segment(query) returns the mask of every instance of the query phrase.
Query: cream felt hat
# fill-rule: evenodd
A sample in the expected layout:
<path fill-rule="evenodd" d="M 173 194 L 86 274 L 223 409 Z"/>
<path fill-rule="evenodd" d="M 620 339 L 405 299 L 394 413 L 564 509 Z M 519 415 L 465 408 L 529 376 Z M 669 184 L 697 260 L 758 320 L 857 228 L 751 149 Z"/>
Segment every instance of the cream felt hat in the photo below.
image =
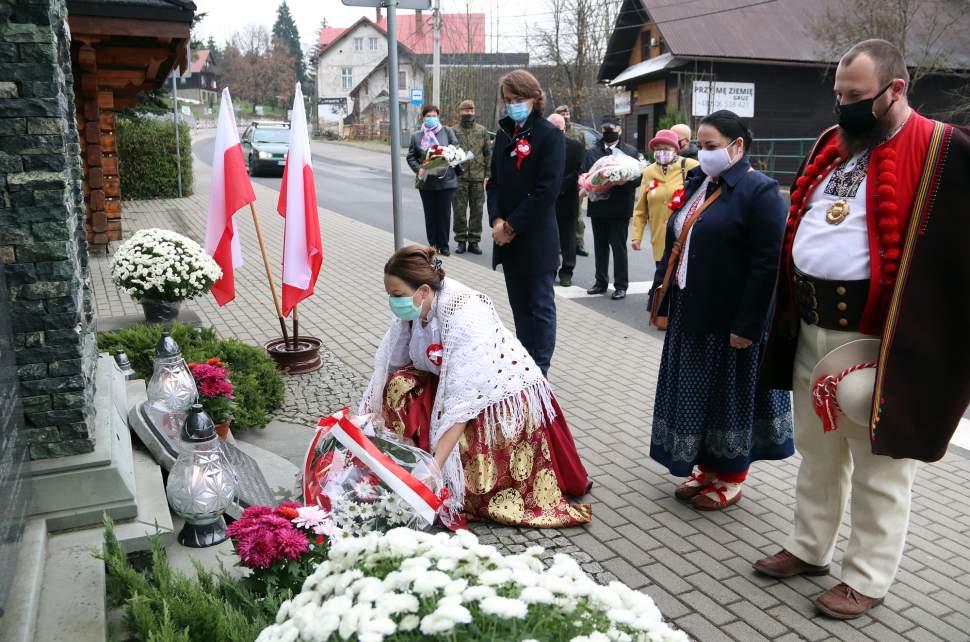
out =
<path fill-rule="evenodd" d="M 868 427 L 870 420 L 880 340 L 872 337 L 849 342 L 831 351 L 817 363 L 812 375 L 812 396 L 815 412 L 821 418 L 825 432 L 837 429 L 837 417 L 840 413 L 855 424 Z"/>

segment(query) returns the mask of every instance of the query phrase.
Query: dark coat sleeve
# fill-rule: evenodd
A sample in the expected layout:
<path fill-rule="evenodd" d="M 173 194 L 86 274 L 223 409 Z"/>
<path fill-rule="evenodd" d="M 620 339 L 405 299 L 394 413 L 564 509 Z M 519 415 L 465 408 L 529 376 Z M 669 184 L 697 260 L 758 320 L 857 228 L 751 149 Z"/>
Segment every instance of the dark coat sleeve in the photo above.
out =
<path fill-rule="evenodd" d="M 408 152 L 406 158 L 407 163 L 414 173 L 417 174 L 420 168 L 420 162 L 419 160 L 423 155 L 418 146 L 417 135 L 413 135 L 411 139 Z"/>
<path fill-rule="evenodd" d="M 507 222 L 517 234 L 524 232 L 534 224 L 538 216 L 544 213 L 554 213 L 555 202 L 558 197 L 563 174 L 565 155 L 565 146 L 564 137 L 560 135 L 545 135 L 541 145 L 535 152 L 540 162 L 536 177 L 535 187 L 506 218 Z"/>
<path fill-rule="evenodd" d="M 585 151 L 581 143 L 575 139 L 566 137 L 565 141 L 566 147 L 566 156 L 565 165 L 561 189 L 561 194 L 573 193 L 578 190 L 577 180 L 584 161 Z"/>
<path fill-rule="evenodd" d="M 775 180 L 764 180 L 756 188 L 748 205 L 745 224 L 745 235 L 749 259 L 749 270 L 737 316 L 733 322 L 731 333 L 757 343 L 763 335 L 776 283 L 779 259 L 786 218 L 786 206 Z"/>
<path fill-rule="evenodd" d="M 498 166 L 498 154 L 494 151 L 498 149 L 500 145 L 505 145 L 506 136 L 503 130 L 499 130 L 493 145 L 491 157 L 489 165 L 489 176 L 486 185 L 486 200 L 489 222 L 490 227 L 493 226 L 496 219 L 501 217 L 498 199 L 498 195 L 500 187 L 498 179 L 499 175 Z"/>

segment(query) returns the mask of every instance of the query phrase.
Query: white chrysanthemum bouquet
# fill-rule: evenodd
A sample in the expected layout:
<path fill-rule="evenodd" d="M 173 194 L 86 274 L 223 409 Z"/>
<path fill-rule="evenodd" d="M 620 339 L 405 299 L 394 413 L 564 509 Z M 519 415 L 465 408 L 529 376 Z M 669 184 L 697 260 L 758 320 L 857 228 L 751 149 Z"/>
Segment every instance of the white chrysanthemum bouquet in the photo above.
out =
<path fill-rule="evenodd" d="M 262 631 L 256 642 L 317 642 L 347 640 L 365 642 L 435 640 L 533 640 L 545 642 L 687 642 L 687 635 L 667 625 L 651 598 L 618 582 L 600 586 L 585 574 L 571 556 L 558 554 L 548 569 L 539 557 L 542 547 L 533 547 L 519 555 L 502 555 L 492 546 L 482 545 L 469 531 L 434 534 L 400 528 L 334 542 L 328 557 L 304 583 L 302 592 L 281 606 L 275 624 Z"/>
<path fill-rule="evenodd" d="M 222 272 L 217 263 L 207 255 L 201 246 L 190 239 L 171 231 L 162 229 L 144 229 L 137 232 L 119 247 L 112 258 L 111 273 L 113 282 L 136 300 L 179 301 L 193 298 L 207 292 L 212 285 L 222 277 Z"/>
<path fill-rule="evenodd" d="M 579 176 L 578 182 L 581 195 L 588 197 L 591 202 L 605 199 L 609 197 L 609 191 L 614 187 L 624 184 L 641 176 L 646 166 L 645 162 L 622 153 L 615 153 L 601 158 L 594 163 L 588 172 Z"/>
<path fill-rule="evenodd" d="M 416 183 L 418 188 L 422 187 L 427 177 L 443 177 L 448 169 L 459 165 L 471 159 L 473 155 L 457 146 L 451 145 L 446 146 L 434 145 L 428 149 L 421 164 Z"/>

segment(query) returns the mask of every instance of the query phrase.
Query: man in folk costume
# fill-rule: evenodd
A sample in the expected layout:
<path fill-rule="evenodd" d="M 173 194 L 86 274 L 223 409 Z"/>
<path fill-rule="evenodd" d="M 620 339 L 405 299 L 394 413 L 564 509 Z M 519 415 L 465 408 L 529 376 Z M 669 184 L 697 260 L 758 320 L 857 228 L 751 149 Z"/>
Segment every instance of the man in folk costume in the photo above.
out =
<path fill-rule="evenodd" d="M 822 133 L 793 187 L 778 287 L 776 313 L 764 366 L 769 386 L 794 390 L 795 445 L 803 457 L 798 474 L 793 531 L 782 551 L 753 565 L 757 572 L 779 578 L 828 573 L 846 503 L 851 500 L 852 530 L 842 563 L 842 582 L 815 600 L 820 612 L 839 619 L 856 618 L 883 601 L 896 574 L 903 553 L 917 463 L 940 460 L 970 399 L 970 262 L 966 261 L 970 207 L 964 195 L 970 171 L 970 130 L 928 120 L 909 107 L 907 99 L 908 72 L 900 51 L 885 40 L 866 40 L 849 49 L 838 64 L 835 80 L 839 126 Z M 860 372 L 869 374 L 861 413 L 850 411 L 849 386 L 843 385 Z M 846 352 L 864 353 L 859 340 L 880 343 L 869 357 L 843 358 Z"/>

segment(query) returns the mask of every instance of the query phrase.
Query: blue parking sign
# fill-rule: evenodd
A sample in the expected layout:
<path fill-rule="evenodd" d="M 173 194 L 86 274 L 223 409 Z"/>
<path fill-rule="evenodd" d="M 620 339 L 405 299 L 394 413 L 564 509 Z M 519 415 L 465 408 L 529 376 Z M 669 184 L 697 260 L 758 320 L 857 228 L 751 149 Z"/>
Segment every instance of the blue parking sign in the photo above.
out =
<path fill-rule="evenodd" d="M 424 99 L 424 92 L 423 88 L 416 88 L 411 90 L 410 95 L 411 99 L 410 101 L 412 105 L 416 105 L 418 106 L 423 105 Z"/>

